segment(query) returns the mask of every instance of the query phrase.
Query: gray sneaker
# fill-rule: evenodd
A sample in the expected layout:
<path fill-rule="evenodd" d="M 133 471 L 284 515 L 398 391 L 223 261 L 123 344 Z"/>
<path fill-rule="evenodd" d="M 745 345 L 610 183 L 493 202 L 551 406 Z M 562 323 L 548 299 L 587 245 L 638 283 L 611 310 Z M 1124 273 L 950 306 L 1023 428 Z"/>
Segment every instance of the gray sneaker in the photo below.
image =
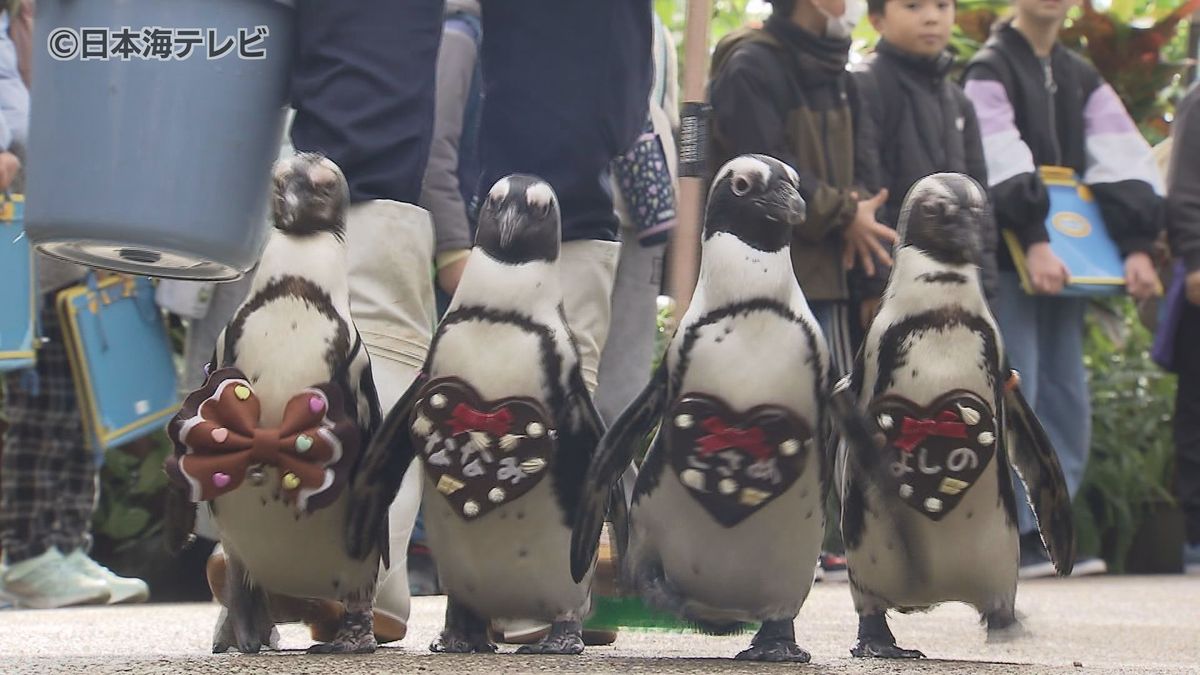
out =
<path fill-rule="evenodd" d="M 40 556 L 6 567 L 0 575 L 0 591 L 18 607 L 37 609 L 51 609 L 79 605 L 108 603 L 111 594 L 107 584 L 82 574 L 69 564 L 57 549 L 52 548 Z"/>
<path fill-rule="evenodd" d="M 121 577 L 102 565 L 93 560 L 80 549 L 77 549 L 65 558 L 65 563 L 78 573 L 89 578 L 105 584 L 111 594 L 107 604 L 139 603 L 144 602 L 149 598 L 149 588 L 145 581 L 135 578 Z"/>

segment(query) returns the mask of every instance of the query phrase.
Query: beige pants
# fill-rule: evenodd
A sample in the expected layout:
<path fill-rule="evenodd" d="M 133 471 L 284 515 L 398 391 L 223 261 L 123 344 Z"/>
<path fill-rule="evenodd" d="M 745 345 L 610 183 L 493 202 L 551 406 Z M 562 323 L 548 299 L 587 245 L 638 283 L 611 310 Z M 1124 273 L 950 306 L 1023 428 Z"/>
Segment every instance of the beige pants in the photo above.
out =
<path fill-rule="evenodd" d="M 351 206 L 347 226 L 349 271 L 352 315 L 370 356 L 373 376 L 383 413 L 387 414 L 411 384 L 426 357 L 435 319 L 433 279 L 434 233 L 428 213 L 412 204 L 378 200 Z M 421 493 L 418 471 L 409 470 L 389 513 L 390 567 L 381 567 L 376 594 L 376 609 L 392 615 L 406 623 L 411 609 L 407 573 L 407 548 L 419 506 Z"/>

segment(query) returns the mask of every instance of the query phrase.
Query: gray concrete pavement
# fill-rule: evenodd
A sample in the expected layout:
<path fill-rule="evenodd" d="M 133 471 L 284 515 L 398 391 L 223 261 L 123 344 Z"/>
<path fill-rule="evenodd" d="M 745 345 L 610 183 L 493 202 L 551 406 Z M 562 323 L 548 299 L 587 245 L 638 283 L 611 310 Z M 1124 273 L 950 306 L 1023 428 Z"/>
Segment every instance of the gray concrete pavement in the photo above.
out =
<path fill-rule="evenodd" d="M 583 657 L 524 657 L 511 654 L 464 656 L 432 655 L 426 647 L 441 626 L 443 598 L 417 598 L 408 636 L 403 642 L 366 657 L 319 657 L 291 651 L 253 656 L 208 654 L 209 639 L 217 608 L 206 604 L 0 612 L 0 674 L 49 673 L 186 673 L 195 675 L 257 673 L 517 673 L 540 672 L 649 673 L 771 673 L 788 669 L 817 674 L 912 672 L 945 675 L 1020 673 L 1106 673 L 1200 674 L 1200 577 L 1105 577 L 1027 582 L 1019 589 L 1018 606 L 1031 636 L 1008 644 L 988 644 L 977 616 L 967 607 L 949 604 L 926 614 L 896 617 L 892 625 L 901 646 L 923 649 L 931 658 L 921 663 L 865 662 L 848 657 L 856 625 L 846 584 L 818 584 L 797 621 L 798 641 L 814 655 L 807 667 L 736 663 L 730 658 L 748 643 L 750 636 L 711 637 L 688 633 L 626 631 L 612 647 L 590 647 Z M 284 650 L 301 650 L 310 644 L 305 630 L 287 625 L 282 630 Z"/>

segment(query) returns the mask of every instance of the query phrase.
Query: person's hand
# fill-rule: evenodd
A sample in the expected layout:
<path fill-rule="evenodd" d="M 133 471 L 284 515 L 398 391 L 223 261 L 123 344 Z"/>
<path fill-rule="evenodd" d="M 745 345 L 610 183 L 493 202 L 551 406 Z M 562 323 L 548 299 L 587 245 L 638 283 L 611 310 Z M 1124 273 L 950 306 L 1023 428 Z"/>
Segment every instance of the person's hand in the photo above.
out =
<path fill-rule="evenodd" d="M 7 190 L 19 172 L 21 167 L 19 159 L 12 152 L 4 152 L 0 154 L 0 190 Z"/>
<path fill-rule="evenodd" d="M 448 295 L 453 296 L 459 284 L 469 256 L 462 255 L 440 268 L 437 272 L 437 280 L 440 288 Z"/>
<path fill-rule="evenodd" d="M 1054 295 L 1059 294 L 1069 280 L 1069 271 L 1064 263 L 1052 250 L 1048 242 L 1038 242 L 1029 247 L 1027 254 L 1027 268 L 1034 291 L 1041 294 Z"/>
<path fill-rule="evenodd" d="M 896 231 L 877 221 L 875 215 L 877 211 L 887 200 L 888 191 L 884 189 L 873 197 L 859 201 L 856 215 L 844 232 L 845 248 L 843 255 L 843 264 L 846 270 L 854 268 L 856 258 L 861 263 L 867 276 L 874 277 L 876 272 L 875 261 L 878 260 L 882 265 L 889 266 L 893 263 L 890 254 L 881 241 L 893 246 L 897 239 Z"/>
<path fill-rule="evenodd" d="M 1194 305 L 1200 306 L 1200 269 L 1187 274 L 1185 283 L 1186 295 L 1188 301 Z"/>
<path fill-rule="evenodd" d="M 878 311 L 881 302 L 881 298 L 869 298 L 861 301 L 860 306 L 860 319 L 863 330 L 869 329 Z"/>
<path fill-rule="evenodd" d="M 1147 253 L 1141 252 L 1135 252 L 1125 258 L 1125 278 L 1127 291 L 1135 300 L 1144 300 L 1158 294 L 1161 288 L 1161 284 L 1153 263 Z"/>

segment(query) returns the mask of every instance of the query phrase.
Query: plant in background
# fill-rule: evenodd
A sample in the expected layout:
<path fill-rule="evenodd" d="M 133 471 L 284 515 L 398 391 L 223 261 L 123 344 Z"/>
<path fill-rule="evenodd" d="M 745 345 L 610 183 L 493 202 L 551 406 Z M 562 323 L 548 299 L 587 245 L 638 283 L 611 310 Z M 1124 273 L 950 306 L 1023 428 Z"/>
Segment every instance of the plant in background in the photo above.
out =
<path fill-rule="evenodd" d="M 1122 297 L 1095 303 L 1089 315 L 1085 343 L 1085 362 L 1089 371 L 1093 426 L 1091 450 L 1083 483 L 1075 499 L 1074 508 L 1080 550 L 1104 556 L 1112 572 L 1122 572 L 1137 530 L 1156 505 L 1173 505 L 1170 489 L 1174 454 L 1171 426 L 1176 378 L 1160 370 L 1150 359 L 1148 352 L 1153 337 L 1138 319 L 1133 303 Z"/>

